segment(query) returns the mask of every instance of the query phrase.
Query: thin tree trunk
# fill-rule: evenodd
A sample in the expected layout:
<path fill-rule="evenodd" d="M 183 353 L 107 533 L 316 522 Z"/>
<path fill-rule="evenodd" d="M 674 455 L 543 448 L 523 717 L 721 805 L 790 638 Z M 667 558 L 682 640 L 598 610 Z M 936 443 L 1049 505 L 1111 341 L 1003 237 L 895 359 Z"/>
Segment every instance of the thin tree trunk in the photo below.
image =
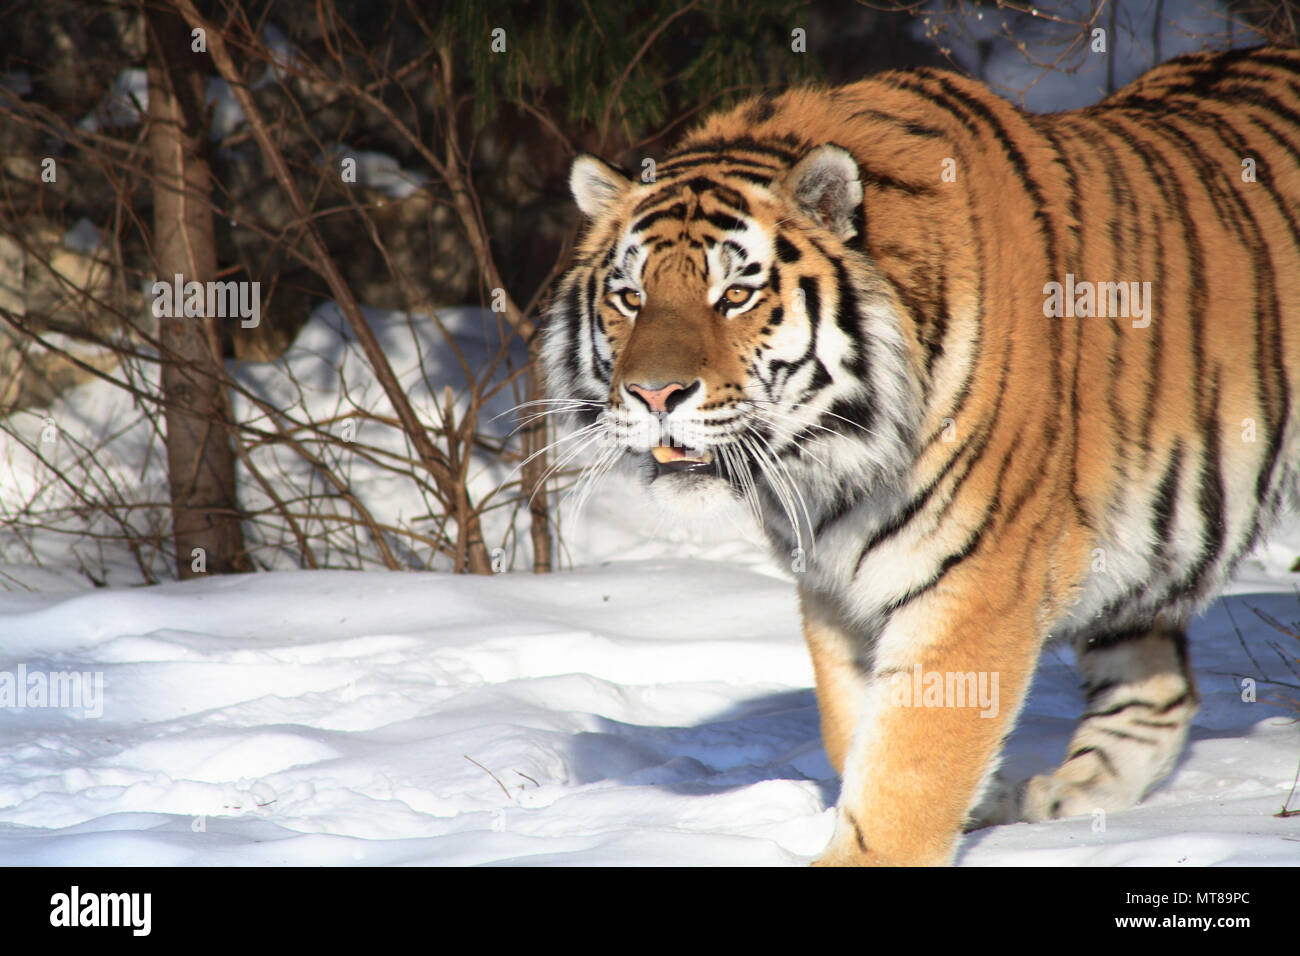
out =
<path fill-rule="evenodd" d="M 222 356 L 216 316 L 160 317 L 160 339 L 163 350 L 162 374 L 171 506 L 178 573 L 181 578 L 248 570 L 235 492 L 235 458 L 224 422 L 226 405 L 222 384 Z M 165 283 L 214 280 L 217 272 L 213 219 L 210 205 L 203 200 L 211 191 L 205 94 L 206 56 L 191 52 L 191 34 L 183 19 L 171 12 L 145 6 L 148 45 L 149 142 L 154 178 L 153 214 L 154 220 L 153 253 L 159 279 Z"/>
<path fill-rule="evenodd" d="M 316 271 L 324 279 L 358 341 L 371 367 L 420 459 L 448 500 L 454 502 L 460 528 L 456 570 L 486 575 L 493 573 L 477 512 L 468 507 L 468 491 L 462 478 L 453 472 L 420 423 L 351 290 L 328 251 L 296 185 L 284 157 L 245 80 L 239 75 L 221 32 L 202 17 L 191 0 L 169 0 L 191 27 L 205 30 L 210 61 L 228 84 L 272 173 L 303 228 L 303 241 L 318 265 Z"/>
<path fill-rule="evenodd" d="M 522 427 L 522 452 L 527 462 L 523 467 L 521 477 L 521 493 L 527 497 L 530 514 L 530 534 L 533 550 L 533 571 L 539 574 L 551 572 L 553 539 L 550 523 L 550 510 L 545 478 L 549 469 L 550 455 L 537 453 L 546 445 L 548 416 L 537 414 L 537 405 L 527 405 L 521 417 L 527 422 Z M 530 351 L 530 366 L 526 375 L 526 400 L 530 402 L 541 399 L 544 394 L 540 358 L 533 347 Z"/>

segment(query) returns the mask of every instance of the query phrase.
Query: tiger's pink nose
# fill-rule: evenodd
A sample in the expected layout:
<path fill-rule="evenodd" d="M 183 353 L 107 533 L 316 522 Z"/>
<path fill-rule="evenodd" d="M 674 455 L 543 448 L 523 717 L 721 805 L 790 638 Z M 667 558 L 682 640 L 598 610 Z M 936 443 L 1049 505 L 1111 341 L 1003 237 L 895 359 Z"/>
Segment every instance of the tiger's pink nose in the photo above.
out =
<path fill-rule="evenodd" d="M 685 391 L 684 386 L 679 383 L 671 383 L 665 387 L 653 389 L 634 384 L 627 385 L 628 390 L 635 394 L 644 401 L 652 412 L 666 413 L 671 410 L 669 403 L 671 398 L 673 406 L 685 395 L 679 395 L 675 400 L 671 397 L 676 393 Z"/>

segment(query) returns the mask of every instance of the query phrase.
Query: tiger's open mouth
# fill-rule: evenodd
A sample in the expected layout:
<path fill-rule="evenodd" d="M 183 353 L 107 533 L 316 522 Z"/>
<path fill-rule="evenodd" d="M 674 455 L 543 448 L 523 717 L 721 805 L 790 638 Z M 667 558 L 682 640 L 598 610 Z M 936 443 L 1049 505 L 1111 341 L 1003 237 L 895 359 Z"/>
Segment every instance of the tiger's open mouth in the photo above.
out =
<path fill-rule="evenodd" d="M 706 449 L 700 450 L 666 446 L 655 446 L 650 450 L 655 464 L 655 477 L 672 474 L 715 473 L 713 453 Z"/>

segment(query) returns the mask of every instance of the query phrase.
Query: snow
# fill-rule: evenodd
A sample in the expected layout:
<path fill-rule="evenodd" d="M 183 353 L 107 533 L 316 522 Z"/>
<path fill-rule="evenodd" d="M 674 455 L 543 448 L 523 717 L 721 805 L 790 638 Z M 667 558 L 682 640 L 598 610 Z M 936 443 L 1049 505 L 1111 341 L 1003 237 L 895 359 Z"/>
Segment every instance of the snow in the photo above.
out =
<path fill-rule="evenodd" d="M 800 864 L 815 855 L 829 838 L 837 783 L 820 745 L 810 666 L 801 642 L 792 586 L 758 570 L 707 560 L 663 559 L 613 563 L 555 576 L 504 574 L 483 578 L 378 572 L 286 572 L 70 594 L 0 594 L 1 670 L 102 673 L 103 715 L 90 719 L 69 708 L 0 709 L 0 859 L 16 865 L 130 864 Z M 1220 603 L 1193 629 L 1193 653 L 1204 698 L 1183 763 L 1140 807 L 1105 818 L 993 828 L 970 835 L 958 860 L 964 865 L 1193 865 L 1300 864 L 1300 832 L 1293 821 L 1276 818 L 1300 759 L 1296 724 L 1266 703 L 1242 703 L 1238 675 L 1256 674 Z M 1009 750 L 1007 768 L 1030 774 L 1059 759 L 1081 704 L 1067 654 L 1049 650 Z M 1262 661 L 1267 637 L 1244 604 L 1291 621 L 1300 607 L 1279 578 L 1276 591 L 1231 598 L 1253 653 Z"/>
<path fill-rule="evenodd" d="M 97 255 L 103 243 L 103 232 L 86 217 L 81 217 L 73 227 L 65 233 L 62 239 L 63 246 L 72 251 L 94 256 Z"/>
<path fill-rule="evenodd" d="M 147 70 L 132 68 L 122 70 L 115 78 L 113 86 L 94 110 L 78 122 L 78 128 L 94 134 L 107 127 L 127 127 L 137 125 L 148 112 L 148 89 Z"/>
<path fill-rule="evenodd" d="M 392 199 L 402 199 L 422 190 L 428 182 L 429 177 L 420 171 L 403 168 L 397 159 L 387 154 L 377 151 L 353 149 L 345 145 L 340 145 L 327 156 L 320 157 L 320 161 L 327 162 L 338 170 L 344 160 L 351 159 L 355 165 L 355 181 L 357 185 L 380 191 Z"/>
<path fill-rule="evenodd" d="M 137 125 L 146 116 L 149 104 L 147 73 L 144 69 L 129 68 L 121 71 L 115 78 L 112 88 L 95 108 L 78 122 L 78 128 L 91 133 L 114 127 L 125 128 Z M 227 81 L 215 75 L 206 79 L 205 101 L 210 111 L 210 139 L 219 143 L 230 136 L 245 123 L 244 113 Z M 300 66 L 301 54 L 280 30 L 268 23 L 261 29 L 260 38 L 270 56 L 261 76 L 250 85 L 253 91 L 270 84 L 277 83 L 294 74 Z M 31 88 L 26 73 L 12 73 L 0 76 L 0 88 L 9 88 L 19 96 L 29 95 Z"/>
<path fill-rule="evenodd" d="M 115 585 L 139 582 L 138 562 L 125 549 L 105 547 L 84 533 L 87 521 L 79 509 L 82 493 L 120 498 L 132 507 L 123 518 L 143 541 L 141 559 L 155 577 L 167 575 L 166 562 L 146 541 L 167 519 L 166 461 L 157 444 L 154 425 L 129 392 L 95 380 L 62 395 L 50 408 L 19 411 L 7 421 L 8 432 L 0 432 L 0 518 L 40 527 L 0 537 L 0 577 L 48 588 L 52 577 L 70 586 L 85 586 L 84 565 L 96 579 Z M 412 457 L 403 434 L 373 417 L 394 420 L 395 413 L 369 370 L 357 341 L 334 304 L 325 303 L 298 336 L 284 362 L 232 363 L 231 371 L 242 390 L 232 396 L 236 417 L 252 426 L 274 431 L 268 408 L 284 422 L 319 423 L 325 438 L 349 436 L 398 461 Z M 367 308 L 368 318 L 406 393 L 424 421 L 438 426 L 445 406 L 445 389 L 451 387 L 457 421 L 468 411 L 468 393 L 459 362 L 446 347 L 442 329 L 455 336 L 470 369 L 483 368 L 497 349 L 499 316 L 473 308 L 439 310 L 441 327 L 428 316 Z M 312 444 L 314 452 L 370 505 L 377 521 L 418 533 L 430 530 L 429 505 L 403 476 L 373 466 L 347 444 L 332 440 Z M 256 448 L 251 458 L 286 497 L 330 490 L 318 472 L 281 443 Z M 247 535 L 259 561 L 269 568 L 294 568 L 293 536 L 282 521 L 250 525 Z M 518 556 L 503 511 L 488 514 L 489 541 L 502 546 L 507 567 L 525 567 L 531 560 L 524 532 Z M 485 458 L 471 476 L 476 501 L 511 479 L 511 469 Z M 335 526 L 327 544 L 318 544 L 321 560 L 341 561 L 340 551 L 356 550 L 351 526 Z M 112 373 L 148 395 L 156 392 L 156 370 L 150 363 Z M 239 474 L 243 504 L 254 511 L 270 504 L 255 478 L 241 464 Z M 413 545 L 404 554 L 412 567 L 450 568 L 450 560 Z M 485 419 L 505 414 L 518 400 L 508 388 L 484 404 Z M 508 414 L 492 426 L 503 436 L 516 425 Z M 120 531 L 113 523 L 97 519 L 90 531 Z M 510 355 L 516 366 L 527 357 L 521 346 Z M 378 556 L 363 547 L 368 564 L 379 564 Z M 307 519 L 302 527 L 317 531 L 318 523 Z M 49 335 L 47 339 L 63 348 L 68 343 Z M 29 544 L 43 568 L 29 557 Z"/>
<path fill-rule="evenodd" d="M 1109 68 L 1116 91 L 1165 59 L 1209 47 L 1256 46 L 1265 40 L 1239 16 L 1230 19 L 1222 3 L 1211 0 L 1132 0 L 1104 5 L 1094 20 L 1089 15 L 1098 5 L 1090 0 L 1058 0 L 1040 7 L 1040 16 L 987 6 L 972 17 L 937 2 L 918 15 L 912 32 L 920 39 L 931 33 L 938 44 L 950 50 L 954 62 L 1021 106 L 1040 113 L 1090 106 L 1106 94 Z M 1104 51 L 1093 31 L 1103 30 Z M 1022 50 L 1012 38 L 1025 44 Z"/>

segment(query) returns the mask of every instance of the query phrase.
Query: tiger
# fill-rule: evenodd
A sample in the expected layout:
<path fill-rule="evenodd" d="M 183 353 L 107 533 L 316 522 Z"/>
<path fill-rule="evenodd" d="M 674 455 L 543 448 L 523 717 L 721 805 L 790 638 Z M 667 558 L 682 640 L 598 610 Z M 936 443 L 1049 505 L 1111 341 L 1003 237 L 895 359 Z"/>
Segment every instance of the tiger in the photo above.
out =
<path fill-rule="evenodd" d="M 935 68 L 885 72 L 842 87 L 802 86 L 758 95 L 706 118 L 638 178 L 590 154 L 576 157 L 568 181 L 584 224 L 569 268 L 554 288 L 538 353 L 555 409 L 573 423 L 570 448 L 592 450 L 587 477 L 623 465 L 642 475 L 646 495 L 695 521 L 705 502 L 739 501 L 753 510 L 776 557 L 793 568 L 825 752 L 841 782 L 832 836 L 817 865 L 951 865 L 967 831 L 989 823 L 1046 821 L 1135 806 L 1176 764 L 1198 703 L 1185 629 L 1282 513 L 1296 504 L 1300 453 L 1300 50 L 1264 47 L 1185 55 L 1161 64 L 1090 108 L 1032 115 L 961 73 Z M 999 774 L 1001 746 L 1016 722 L 1042 649 L 1055 641 L 1073 646 L 1087 704 L 1060 766 L 1013 785 Z M 975 702 L 977 682 L 997 700 Z"/>

